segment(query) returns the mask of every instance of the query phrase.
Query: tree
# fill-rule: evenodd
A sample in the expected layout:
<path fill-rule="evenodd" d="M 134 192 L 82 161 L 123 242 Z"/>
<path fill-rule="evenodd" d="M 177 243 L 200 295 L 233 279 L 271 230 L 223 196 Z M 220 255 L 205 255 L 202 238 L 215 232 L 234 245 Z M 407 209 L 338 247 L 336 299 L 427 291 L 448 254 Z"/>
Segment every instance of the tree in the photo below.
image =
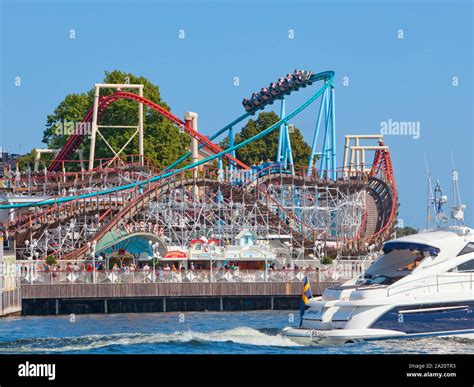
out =
<path fill-rule="evenodd" d="M 396 227 L 395 229 L 397 238 L 409 235 L 415 234 L 419 231 L 411 227 L 407 226 L 402 228 Z"/>
<path fill-rule="evenodd" d="M 45 262 L 46 260 L 46 264 L 50 266 L 58 264 L 57 263 L 57 261 L 55 257 L 56 256 L 50 255 L 48 257 L 47 255 Z"/>
<path fill-rule="evenodd" d="M 18 168 L 22 171 L 26 171 L 28 167 L 28 163 L 30 165 L 30 169 L 33 170 L 35 157 L 35 153 L 34 150 L 29 151 L 31 152 L 22 155 L 17 158 Z"/>
<path fill-rule="evenodd" d="M 190 138 L 176 127 L 155 111 L 144 106 L 144 148 L 145 156 L 158 166 L 163 167 L 167 166 L 187 152 L 190 142 Z M 43 137 L 43 141 L 50 149 L 59 149 L 65 144 L 69 136 L 58 132 L 57 128 L 60 124 L 64 128 L 71 123 L 80 123 L 87 112 L 93 106 L 94 88 L 85 93 L 67 95 L 47 118 L 46 128 Z M 99 119 L 99 125 L 137 125 L 138 119 L 138 103 L 128 100 L 118 100 L 109 106 Z M 102 83 L 121 83 L 144 84 L 144 97 L 158 104 L 169 111 L 170 107 L 162 100 L 158 86 L 142 76 L 138 77 L 132 74 L 115 70 L 111 72 L 106 72 Z M 134 128 L 121 129 L 113 128 L 100 128 L 101 132 L 116 152 L 123 146 L 135 131 Z M 113 153 L 101 138 L 97 135 L 95 154 L 95 158 L 103 158 L 114 157 Z M 138 136 L 136 136 L 125 149 L 122 154 L 138 154 Z M 90 142 L 86 140 L 81 145 L 85 155 L 89 155 Z M 116 90 L 110 89 L 102 89 L 101 95 L 111 94 Z"/>
<path fill-rule="evenodd" d="M 278 136 L 279 130 L 277 129 L 271 133 L 241 148 L 236 151 L 236 157 L 245 163 L 249 165 L 270 159 L 275 160 L 278 148 Z M 235 135 L 235 144 L 238 144 L 256 135 L 279 121 L 278 115 L 274 112 L 261 112 L 258 116 L 256 120 L 250 119 L 239 134 Z M 308 164 L 311 150 L 310 146 L 305 142 L 301 132 L 296 126 L 290 134 L 290 140 L 293 153 L 294 164 L 304 166 Z M 226 139 L 220 144 L 223 149 L 228 148 L 228 139 Z"/>
<path fill-rule="evenodd" d="M 321 263 L 324 265 L 328 265 L 333 263 L 331 262 L 333 262 L 331 257 L 327 255 L 325 255 L 321 258 Z"/>

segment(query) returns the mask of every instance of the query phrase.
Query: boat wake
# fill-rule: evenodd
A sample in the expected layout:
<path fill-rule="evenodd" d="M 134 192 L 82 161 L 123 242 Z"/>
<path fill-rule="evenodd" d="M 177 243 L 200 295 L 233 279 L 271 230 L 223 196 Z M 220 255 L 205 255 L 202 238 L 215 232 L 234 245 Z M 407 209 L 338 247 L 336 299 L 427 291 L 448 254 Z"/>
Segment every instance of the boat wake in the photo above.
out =
<path fill-rule="evenodd" d="M 102 335 L 83 335 L 85 336 L 22 339 L 9 342 L 0 342 L 0 353 L 51 353 L 70 352 L 93 351 L 112 346 L 120 346 L 141 345 L 189 343 L 198 344 L 210 342 L 231 343 L 254 346 L 297 347 L 297 344 L 277 334 L 272 334 L 267 330 L 258 330 L 246 327 L 240 327 L 227 330 L 210 332 L 179 331 L 172 333 L 121 333 Z"/>
<path fill-rule="evenodd" d="M 167 333 L 118 333 L 98 335 L 84 335 L 80 336 L 27 338 L 0 342 L 0 353 L 36 354 L 59 353 L 80 353 L 84 352 L 101 353 L 127 353 L 131 352 L 146 353 L 202 353 L 209 352 L 210 347 L 214 353 L 217 344 L 223 344 L 220 349 L 232 351 L 238 346 L 246 347 L 276 349 L 280 348 L 315 351 L 315 347 L 300 345 L 280 335 L 278 329 L 255 329 L 247 327 L 238 327 L 225 330 L 206 332 L 198 332 L 190 330 Z M 474 340 L 469 338 L 445 337 L 433 338 L 378 341 L 370 343 L 363 343 L 340 346 L 320 346 L 316 353 L 369 353 L 373 352 L 384 353 L 458 353 L 461 349 L 462 353 L 474 353 Z M 130 346 L 137 347 L 132 350 Z"/>

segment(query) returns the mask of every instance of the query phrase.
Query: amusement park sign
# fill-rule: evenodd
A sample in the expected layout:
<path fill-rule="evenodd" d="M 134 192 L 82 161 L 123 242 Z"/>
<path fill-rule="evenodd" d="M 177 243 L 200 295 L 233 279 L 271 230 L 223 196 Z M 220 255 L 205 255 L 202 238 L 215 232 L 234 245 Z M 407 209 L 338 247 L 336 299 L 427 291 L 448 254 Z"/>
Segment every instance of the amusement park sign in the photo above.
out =
<path fill-rule="evenodd" d="M 140 221 L 142 222 L 135 222 L 126 224 L 123 228 L 124 231 L 128 234 L 139 232 L 146 232 L 154 234 L 158 236 L 158 237 L 162 237 L 164 233 L 164 228 L 155 223 Z"/>
<path fill-rule="evenodd" d="M 185 259 L 187 258 L 187 254 L 186 253 L 182 251 L 173 250 L 167 252 L 164 257 L 166 259 Z"/>

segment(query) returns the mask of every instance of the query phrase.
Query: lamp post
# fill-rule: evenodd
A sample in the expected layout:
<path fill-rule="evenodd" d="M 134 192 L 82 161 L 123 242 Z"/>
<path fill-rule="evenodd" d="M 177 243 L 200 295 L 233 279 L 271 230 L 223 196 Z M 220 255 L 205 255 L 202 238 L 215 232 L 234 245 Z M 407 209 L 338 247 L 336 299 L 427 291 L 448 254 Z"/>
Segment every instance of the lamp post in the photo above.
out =
<path fill-rule="evenodd" d="M 30 250 L 30 257 L 31 261 L 33 259 L 30 248 L 29 249 L 29 244 L 30 244 L 29 240 L 26 240 L 25 243 L 27 251 Z"/>
<path fill-rule="evenodd" d="M 152 257 L 153 275 L 153 282 L 155 282 L 155 257 L 154 259 L 155 253 L 155 246 L 152 241 L 153 240 L 148 240 L 148 244 L 152 252 Z"/>
<path fill-rule="evenodd" d="M 97 242 L 95 239 L 92 244 L 93 249 L 92 253 L 93 269 L 93 283 L 97 282 L 95 281 L 96 263 L 96 255 L 95 257 Z"/>
<path fill-rule="evenodd" d="M 321 281 L 320 280 L 320 273 L 322 268 L 321 265 L 321 261 L 322 245 L 316 241 L 315 244 L 315 251 L 317 258 L 317 269 L 318 267 L 317 274 L 317 282 Z"/>
<path fill-rule="evenodd" d="M 95 239 L 92 243 L 88 242 L 87 245 L 88 246 L 90 250 L 90 254 L 92 259 L 92 281 L 93 283 L 97 282 L 95 280 L 96 260 L 95 254 L 96 250 L 97 242 Z"/>
<path fill-rule="evenodd" d="M 148 244 L 149 246 L 152 250 L 152 255 L 154 252 L 153 248 L 153 244 L 152 240 L 148 240 Z"/>
<path fill-rule="evenodd" d="M 155 268 L 156 270 L 156 260 L 160 258 L 160 253 L 158 249 L 159 245 L 159 243 L 158 242 L 154 243 L 150 240 L 147 242 L 152 250 L 152 256 L 153 276 L 153 282 L 155 282 L 156 273 Z"/>
<path fill-rule="evenodd" d="M 74 237 L 75 227 L 75 219 L 71 219 L 70 222 L 71 237 L 72 241 L 72 245 L 74 246 L 74 241 L 75 235 Z"/>
<path fill-rule="evenodd" d="M 38 246 L 38 242 L 35 238 L 34 240 L 33 238 L 31 246 L 32 248 L 32 255 L 34 254 L 37 260 L 39 254 L 35 254 L 38 252 L 36 250 Z"/>
<path fill-rule="evenodd" d="M 153 263 L 153 282 L 155 282 L 156 274 L 155 268 L 156 264 L 156 260 L 160 258 L 160 253 L 158 249 L 159 245 L 160 244 L 156 243 L 154 245 Z"/>
<path fill-rule="evenodd" d="M 316 255 L 318 260 L 318 264 L 321 264 L 321 260 L 322 246 L 320 243 L 316 243 L 315 250 L 316 248 Z"/>
<path fill-rule="evenodd" d="M 33 264 L 33 261 L 37 261 L 39 254 L 36 250 L 37 246 L 38 246 L 38 242 L 36 239 L 32 239 L 32 241 L 31 242 L 27 240 L 26 239 L 25 244 L 28 250 L 29 250 L 31 263 L 34 271 L 35 273 L 37 268 L 37 263 Z"/>
<path fill-rule="evenodd" d="M 27 249 L 29 245 L 30 256 L 30 259 L 33 260 L 34 260 L 35 250 L 37 246 L 37 240 L 35 239 L 34 238 L 31 242 L 31 244 L 28 240 L 24 242 L 26 243 Z"/>
<path fill-rule="evenodd" d="M 213 271 L 212 266 L 213 262 L 211 252 L 210 254 L 209 246 L 208 244 L 204 244 L 203 247 L 204 250 L 207 246 L 207 248 L 209 252 L 209 257 L 210 267 L 209 271 L 210 270 L 209 282 L 212 282 L 213 274 L 212 269 Z"/>

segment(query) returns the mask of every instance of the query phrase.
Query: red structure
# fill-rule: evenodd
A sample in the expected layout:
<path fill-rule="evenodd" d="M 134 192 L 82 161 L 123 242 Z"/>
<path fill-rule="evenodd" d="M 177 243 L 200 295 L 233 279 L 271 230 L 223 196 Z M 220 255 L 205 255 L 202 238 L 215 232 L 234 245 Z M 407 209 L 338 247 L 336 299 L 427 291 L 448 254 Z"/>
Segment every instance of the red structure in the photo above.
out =
<path fill-rule="evenodd" d="M 159 105 L 145 98 L 130 92 L 119 91 L 111 95 L 100 98 L 98 113 L 99 116 L 114 102 L 120 99 L 128 99 L 144 104 L 157 112 L 169 121 L 183 130 L 213 153 L 218 153 L 224 150 L 203 135 L 194 130 L 183 121 Z M 55 158 L 48 167 L 49 172 L 56 171 L 60 168 L 62 160 L 68 160 L 83 141 L 86 136 L 82 134 L 72 134 L 69 138 L 67 142 Z M 232 164 L 241 168 L 248 169 L 247 165 L 229 154 L 226 154 L 226 156 Z M 84 123 L 91 122 L 93 113 L 92 107 L 81 121 Z"/>

